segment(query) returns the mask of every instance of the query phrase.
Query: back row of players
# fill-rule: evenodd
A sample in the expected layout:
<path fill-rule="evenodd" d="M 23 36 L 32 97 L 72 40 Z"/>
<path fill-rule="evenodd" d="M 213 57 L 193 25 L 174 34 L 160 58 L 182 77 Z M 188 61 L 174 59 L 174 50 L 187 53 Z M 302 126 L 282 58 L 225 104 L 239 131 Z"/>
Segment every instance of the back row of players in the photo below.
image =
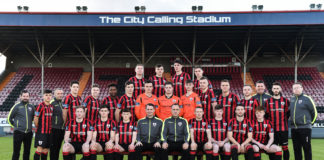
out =
<path fill-rule="evenodd" d="M 99 98 L 100 88 L 96 84 L 92 86 L 91 93 L 82 103 L 81 99 L 78 95 L 79 85 L 77 81 L 71 82 L 71 93 L 64 98 L 62 89 L 56 89 L 54 93 L 55 98 L 50 103 L 51 91 L 44 92 L 44 101 L 36 109 L 37 129 L 35 143 L 38 153 L 46 152 L 49 145 L 47 138 L 51 131 L 50 126 L 56 126 L 60 130 L 66 126 L 63 150 L 64 159 L 71 159 L 73 154 L 82 151 L 85 159 L 94 159 L 96 153 L 104 151 L 105 159 L 111 158 L 113 152 L 130 151 L 129 159 L 139 159 L 141 151 L 155 148 L 156 158 L 166 159 L 164 152 L 176 150 L 181 150 L 184 157 L 194 158 L 197 150 L 204 150 L 208 159 L 218 159 L 220 151 L 225 160 L 231 157 L 236 160 L 238 153 L 246 153 L 246 159 L 260 159 L 260 149 L 270 153 L 270 159 L 281 159 L 281 149 L 278 145 L 282 146 L 284 160 L 289 160 L 288 141 L 288 111 L 289 101 L 280 95 L 281 89 L 279 82 L 272 85 L 273 96 L 264 93 L 265 86 L 262 81 L 257 81 L 256 86 L 258 94 L 252 96 L 252 87 L 248 85 L 243 86 L 244 97 L 240 100 L 236 94 L 230 92 L 230 84 L 228 80 L 221 80 L 221 86 L 222 92 L 217 98 L 214 94 L 210 81 L 204 76 L 202 68 L 195 68 L 195 74 L 197 78 L 194 82 L 190 80 L 190 75 L 181 71 L 182 65 L 180 61 L 175 61 L 174 66 L 176 74 L 172 77 L 172 82 L 168 82 L 162 77 L 163 71 L 163 65 L 156 65 L 156 75 L 145 81 L 143 77 L 144 65 L 137 65 L 135 69 L 136 75 L 125 82 L 125 93 L 121 98 L 117 97 L 117 88 L 115 84 L 108 85 L 109 95 L 100 102 Z M 265 114 L 269 120 L 263 119 Z M 57 151 L 60 146 L 53 149 Z"/>

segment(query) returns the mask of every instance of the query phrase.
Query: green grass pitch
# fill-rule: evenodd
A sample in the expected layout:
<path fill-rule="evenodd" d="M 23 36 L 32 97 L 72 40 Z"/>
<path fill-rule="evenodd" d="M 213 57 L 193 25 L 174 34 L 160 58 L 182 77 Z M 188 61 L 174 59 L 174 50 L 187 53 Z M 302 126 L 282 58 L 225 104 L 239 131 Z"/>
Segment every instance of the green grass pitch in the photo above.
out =
<path fill-rule="evenodd" d="M 9 137 L 0 137 L 0 160 L 10 160 L 12 155 L 13 145 L 13 137 L 11 136 L 7 136 Z M 324 140 L 324 139 L 312 139 L 312 143 L 313 157 L 314 160 L 324 160 L 323 154 Z M 289 140 L 290 159 L 293 160 L 294 160 L 294 155 L 293 151 L 292 142 L 293 141 Z M 32 147 L 31 152 L 30 159 L 33 159 L 33 157 L 35 150 L 33 147 L 34 144 L 32 142 Z M 262 154 L 262 160 L 268 160 L 268 156 L 267 156 L 264 154 Z M 98 160 L 103 160 L 102 154 L 97 157 Z M 244 156 L 240 155 L 240 160 L 244 160 Z M 61 152 L 60 153 L 60 160 L 64 160 L 63 159 Z M 22 151 L 21 149 L 20 159 L 22 159 Z M 81 155 L 79 155 L 78 154 L 77 159 L 80 159 Z M 126 159 L 125 156 L 124 159 Z M 49 156 L 48 159 L 49 160 Z"/>

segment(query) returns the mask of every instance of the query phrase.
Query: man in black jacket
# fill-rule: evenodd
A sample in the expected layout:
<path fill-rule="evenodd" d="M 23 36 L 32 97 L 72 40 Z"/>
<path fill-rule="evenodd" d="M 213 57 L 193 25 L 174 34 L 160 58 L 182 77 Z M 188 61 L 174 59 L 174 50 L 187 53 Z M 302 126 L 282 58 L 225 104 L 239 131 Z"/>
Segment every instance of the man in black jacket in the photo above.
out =
<path fill-rule="evenodd" d="M 162 120 L 154 116 L 155 108 L 153 107 L 155 107 L 152 103 L 148 103 L 145 107 L 146 115 L 146 117 L 139 120 L 137 124 L 137 136 L 136 140 L 137 142 L 135 146 L 135 158 L 136 160 L 140 160 L 142 159 L 141 152 L 146 151 L 154 151 L 155 153 L 155 160 L 159 160 L 160 158 L 161 146 L 160 141 L 161 143 L 161 130 L 163 122 Z"/>

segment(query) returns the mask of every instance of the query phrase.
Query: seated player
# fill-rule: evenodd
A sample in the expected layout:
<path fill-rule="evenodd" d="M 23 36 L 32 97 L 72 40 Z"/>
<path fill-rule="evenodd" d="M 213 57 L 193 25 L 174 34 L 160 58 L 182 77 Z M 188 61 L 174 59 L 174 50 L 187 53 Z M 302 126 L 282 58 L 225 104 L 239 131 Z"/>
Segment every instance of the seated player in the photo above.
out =
<path fill-rule="evenodd" d="M 245 110 L 243 105 L 242 104 L 238 104 L 235 109 L 235 118 L 231 119 L 228 126 L 228 137 L 231 143 L 231 150 L 232 160 L 238 160 L 238 154 L 241 153 L 246 153 L 245 155 L 245 159 L 248 160 L 252 160 L 253 158 L 253 148 L 251 144 L 252 136 L 252 127 L 250 122 L 248 119 L 244 118 Z"/>
<path fill-rule="evenodd" d="M 103 152 L 104 156 L 104 160 L 109 160 L 113 159 L 113 151 L 115 135 L 116 128 L 116 124 L 115 120 L 109 119 L 109 110 L 107 105 L 102 105 L 99 110 L 99 114 L 100 118 L 96 121 L 94 126 L 94 130 L 90 147 L 91 157 L 92 160 L 96 159 L 96 154 L 102 152 Z"/>
<path fill-rule="evenodd" d="M 52 91 L 50 90 L 45 90 L 43 96 L 44 101 L 40 103 L 36 109 L 35 114 L 34 122 L 36 127 L 37 127 L 36 131 L 35 142 L 34 144 L 36 149 L 34 156 L 34 160 L 39 160 L 41 156 L 41 160 L 47 159 L 48 150 L 50 147 L 50 136 L 52 128 L 51 125 L 53 109 L 53 107 L 50 103 L 50 102 L 52 98 Z M 18 126 L 18 121 L 17 124 Z"/>
<path fill-rule="evenodd" d="M 161 141 L 160 143 L 161 137 L 161 132 L 163 121 L 160 119 L 154 116 L 155 109 L 155 105 L 151 103 L 147 103 L 146 106 L 145 113 L 146 111 L 146 117 L 139 120 L 137 126 L 137 142 L 135 146 L 137 146 L 135 148 L 136 160 L 142 160 L 142 157 L 141 152 L 146 151 L 154 151 L 155 153 L 155 160 L 159 160 L 160 159 L 161 145 Z"/>
<path fill-rule="evenodd" d="M 131 121 L 131 117 L 132 115 L 130 110 L 126 108 L 127 109 L 123 109 L 122 112 L 121 117 L 122 115 L 122 121 L 119 122 L 117 126 L 117 132 L 115 138 L 115 147 L 114 145 L 115 152 L 122 152 L 126 151 L 130 152 L 128 156 L 128 160 L 134 160 L 135 154 L 135 144 L 137 132 L 136 123 L 133 121 Z M 119 154 L 116 157 L 117 160 L 121 160 L 123 159 L 123 155 Z"/>
<path fill-rule="evenodd" d="M 76 118 L 77 119 L 72 120 L 67 124 L 64 139 L 63 152 L 63 156 L 64 160 L 71 160 L 73 159 L 73 155 L 76 153 L 82 152 L 83 154 L 83 159 L 86 160 L 90 160 L 90 158 L 89 145 L 92 138 L 93 127 L 91 125 L 90 121 L 86 120 L 84 117 L 85 113 L 85 109 L 81 106 L 76 106 L 75 112 Z"/>
<path fill-rule="evenodd" d="M 213 146 L 213 160 L 219 160 L 219 157 L 220 153 L 223 153 L 222 158 L 222 160 L 230 160 L 231 150 L 230 148 L 231 146 L 226 134 L 227 134 L 227 127 L 228 123 L 223 119 L 223 106 L 221 105 L 216 105 L 214 109 L 214 113 L 215 117 L 214 119 L 209 120 L 209 124 L 211 131 L 211 135 Z"/>
<path fill-rule="evenodd" d="M 195 160 L 195 156 L 198 150 L 199 151 L 205 151 L 207 160 L 212 160 L 212 151 L 211 134 L 207 119 L 203 119 L 203 116 L 204 112 L 202 107 L 196 107 L 195 110 L 194 115 L 195 113 L 195 118 L 191 119 L 189 122 L 190 134 L 191 138 L 190 151 L 190 160 Z"/>
<path fill-rule="evenodd" d="M 275 159 L 273 160 L 280 160 L 282 159 L 282 155 L 281 148 L 277 145 L 273 144 L 274 140 L 274 132 L 270 121 L 266 119 L 264 119 L 265 112 L 263 107 L 257 107 L 255 111 L 256 117 L 256 121 L 252 122 L 253 132 L 253 139 L 252 139 L 254 154 L 254 160 L 261 160 L 261 156 L 260 151 L 264 151 L 268 153 L 275 153 Z"/>
<path fill-rule="evenodd" d="M 179 117 L 180 112 L 180 108 L 179 104 L 174 104 L 171 106 L 171 110 L 172 116 L 168 118 L 163 122 L 162 131 L 161 135 L 162 135 L 161 139 L 162 143 L 162 148 L 161 159 L 164 160 L 168 160 L 168 152 L 177 151 L 182 153 L 182 158 L 183 160 L 187 160 L 188 159 L 189 151 L 189 145 L 190 135 L 189 128 L 187 120 L 181 117 Z"/>

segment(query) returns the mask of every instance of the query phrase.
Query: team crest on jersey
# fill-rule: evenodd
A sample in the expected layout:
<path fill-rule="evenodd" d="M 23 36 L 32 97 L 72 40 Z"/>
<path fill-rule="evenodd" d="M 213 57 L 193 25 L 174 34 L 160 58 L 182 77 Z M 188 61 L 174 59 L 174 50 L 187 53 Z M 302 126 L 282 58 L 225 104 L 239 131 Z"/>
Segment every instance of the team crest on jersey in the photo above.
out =
<path fill-rule="evenodd" d="M 262 100 L 266 101 L 269 99 L 265 98 Z"/>
<path fill-rule="evenodd" d="M 85 124 L 84 123 L 82 127 L 85 128 L 88 126 Z"/>
<path fill-rule="evenodd" d="M 107 124 L 107 128 L 110 128 L 110 124 Z"/>
<path fill-rule="evenodd" d="M 302 100 L 298 100 L 298 104 L 301 104 L 302 102 Z"/>
<path fill-rule="evenodd" d="M 205 98 L 208 98 L 208 95 L 205 95 Z"/>
<path fill-rule="evenodd" d="M 243 128 L 246 128 L 247 125 L 245 124 L 243 124 Z"/>
<path fill-rule="evenodd" d="M 181 80 L 183 80 L 183 77 L 180 77 Z"/>
<path fill-rule="evenodd" d="M 131 124 L 130 129 L 133 129 L 133 126 Z"/>
<path fill-rule="evenodd" d="M 182 126 L 182 122 L 178 122 L 178 125 L 181 126 Z"/>
<path fill-rule="evenodd" d="M 224 126 L 227 126 L 227 123 L 223 123 Z"/>
<path fill-rule="evenodd" d="M 175 104 L 176 100 L 175 99 L 172 100 Z"/>
<path fill-rule="evenodd" d="M 152 123 L 153 127 L 155 127 L 157 125 L 154 121 L 154 123 Z"/>
<path fill-rule="evenodd" d="M 231 102 L 232 102 L 232 98 L 227 99 Z"/>
<path fill-rule="evenodd" d="M 264 128 L 267 128 L 267 124 L 263 124 Z"/>
<path fill-rule="evenodd" d="M 38 144 L 41 145 L 42 145 L 42 142 L 44 141 L 38 141 Z"/>
<path fill-rule="evenodd" d="M 253 101 L 251 101 L 248 103 L 253 103 Z"/>
<path fill-rule="evenodd" d="M 32 111 L 32 108 L 30 107 L 27 108 L 29 109 L 27 110 Z"/>
<path fill-rule="evenodd" d="M 156 101 L 158 100 L 154 98 L 153 100 Z"/>
<path fill-rule="evenodd" d="M 285 102 L 281 102 L 281 105 L 285 105 Z"/>
<path fill-rule="evenodd" d="M 87 105 L 88 104 L 84 102 L 83 104 L 82 102 L 82 106 L 86 107 Z"/>
<path fill-rule="evenodd" d="M 202 122 L 202 125 L 205 126 L 206 124 L 206 122 Z"/>
<path fill-rule="evenodd" d="M 191 97 L 190 100 L 191 101 L 194 99 Z"/>

